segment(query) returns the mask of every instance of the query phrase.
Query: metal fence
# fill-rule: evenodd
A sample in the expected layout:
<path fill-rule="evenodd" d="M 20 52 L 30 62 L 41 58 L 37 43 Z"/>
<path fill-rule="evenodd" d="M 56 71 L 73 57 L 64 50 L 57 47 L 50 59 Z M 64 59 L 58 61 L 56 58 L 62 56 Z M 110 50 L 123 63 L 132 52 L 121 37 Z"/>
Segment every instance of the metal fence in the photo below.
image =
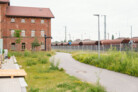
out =
<path fill-rule="evenodd" d="M 72 51 L 98 51 L 98 46 L 96 45 L 85 45 L 81 46 L 52 46 L 52 49 L 57 50 Z M 135 48 L 132 46 L 128 44 L 120 44 L 118 45 L 102 45 L 100 46 L 100 50 L 104 52 L 105 51 L 109 51 L 107 50 L 113 49 L 119 51 L 130 51 L 128 50 L 138 51 L 138 47 L 136 48 L 135 46 Z"/>

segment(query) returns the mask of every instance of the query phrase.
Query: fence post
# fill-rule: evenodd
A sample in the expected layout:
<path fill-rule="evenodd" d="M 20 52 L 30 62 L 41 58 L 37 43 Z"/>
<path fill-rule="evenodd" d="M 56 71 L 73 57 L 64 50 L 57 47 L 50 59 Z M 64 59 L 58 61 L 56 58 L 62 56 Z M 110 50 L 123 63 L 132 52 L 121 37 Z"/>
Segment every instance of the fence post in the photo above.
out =
<path fill-rule="evenodd" d="M 121 51 L 121 47 L 122 47 L 120 43 L 120 53 Z"/>
<path fill-rule="evenodd" d="M 103 53 L 105 51 L 104 48 L 104 44 L 103 47 Z"/>

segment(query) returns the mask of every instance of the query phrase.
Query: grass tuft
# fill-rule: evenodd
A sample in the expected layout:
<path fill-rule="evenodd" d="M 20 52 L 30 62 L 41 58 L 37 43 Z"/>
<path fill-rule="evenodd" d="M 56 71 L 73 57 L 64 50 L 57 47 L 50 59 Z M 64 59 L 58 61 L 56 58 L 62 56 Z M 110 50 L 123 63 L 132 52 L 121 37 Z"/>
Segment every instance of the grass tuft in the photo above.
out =
<path fill-rule="evenodd" d="M 38 58 L 38 62 L 41 64 L 45 64 L 48 63 L 48 58 L 44 58 L 40 57 L 42 58 Z"/>
<path fill-rule="evenodd" d="M 35 60 L 31 59 L 27 59 L 26 61 L 26 65 L 29 66 L 36 65 L 37 63 Z"/>

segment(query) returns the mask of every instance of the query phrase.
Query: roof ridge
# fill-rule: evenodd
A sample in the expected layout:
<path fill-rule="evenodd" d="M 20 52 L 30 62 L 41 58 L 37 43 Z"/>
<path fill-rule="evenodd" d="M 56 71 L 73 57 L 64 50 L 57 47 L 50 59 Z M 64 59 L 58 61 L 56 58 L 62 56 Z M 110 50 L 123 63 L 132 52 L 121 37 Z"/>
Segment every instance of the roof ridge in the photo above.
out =
<path fill-rule="evenodd" d="M 23 6 L 10 6 L 8 7 L 13 7 L 24 8 L 28 8 L 41 9 L 51 9 L 49 8 L 39 7 L 35 7 Z"/>
<path fill-rule="evenodd" d="M 24 16 L 29 17 L 41 17 L 50 18 L 54 18 L 54 16 L 50 9 L 51 8 L 41 8 L 37 7 L 39 8 L 35 7 L 31 7 L 17 6 L 8 6 L 6 15 L 9 16 L 19 16 L 24 17 L 22 16 L 26 17 Z"/>

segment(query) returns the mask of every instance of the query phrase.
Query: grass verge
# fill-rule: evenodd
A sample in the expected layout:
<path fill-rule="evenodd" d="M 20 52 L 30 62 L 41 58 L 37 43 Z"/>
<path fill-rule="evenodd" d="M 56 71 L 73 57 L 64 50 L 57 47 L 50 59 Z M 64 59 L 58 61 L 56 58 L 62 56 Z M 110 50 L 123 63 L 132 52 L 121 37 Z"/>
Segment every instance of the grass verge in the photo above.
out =
<path fill-rule="evenodd" d="M 49 58 L 55 53 L 53 52 L 30 52 L 26 51 L 24 52 L 10 52 L 11 55 L 15 55 L 17 59 L 19 65 L 22 65 L 22 67 L 27 73 L 26 82 L 27 80 L 28 85 L 27 92 L 106 92 L 105 89 L 98 84 L 96 85 L 92 85 L 88 83 L 84 82 L 82 82 L 76 78 L 72 76 L 70 76 L 63 71 L 65 70 L 61 68 L 60 70 L 58 67 L 59 63 L 58 63 L 54 65 L 54 60 L 51 62 L 49 62 Z"/>
<path fill-rule="evenodd" d="M 98 57 L 97 53 L 93 53 L 77 52 L 72 53 L 73 58 L 83 63 L 84 63 L 96 66 L 97 67 L 104 68 L 110 70 L 111 70 L 122 73 L 127 74 L 129 75 L 138 77 L 138 53 L 129 51 L 125 52 L 111 51 L 109 51 L 105 53 L 101 53 L 101 56 L 99 60 Z"/>

